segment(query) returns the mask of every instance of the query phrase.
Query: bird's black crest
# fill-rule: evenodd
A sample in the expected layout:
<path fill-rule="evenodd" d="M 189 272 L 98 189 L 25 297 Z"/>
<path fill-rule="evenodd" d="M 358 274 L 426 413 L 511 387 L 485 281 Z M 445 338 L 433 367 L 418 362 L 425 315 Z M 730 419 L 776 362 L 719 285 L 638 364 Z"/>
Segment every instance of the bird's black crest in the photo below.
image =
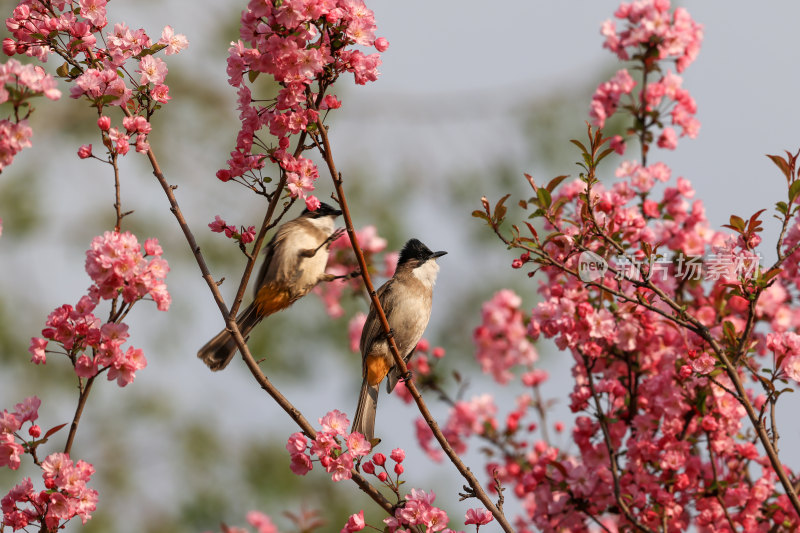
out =
<path fill-rule="evenodd" d="M 307 208 L 302 212 L 302 215 L 311 214 L 316 218 L 326 216 L 338 216 L 342 214 L 342 211 L 334 208 L 327 203 L 321 202 L 317 210 L 312 211 Z"/>
<path fill-rule="evenodd" d="M 413 238 L 406 243 L 401 251 L 398 261 L 398 265 L 403 264 L 413 259 L 424 260 L 428 258 L 434 254 L 427 246 L 417 239 Z"/>

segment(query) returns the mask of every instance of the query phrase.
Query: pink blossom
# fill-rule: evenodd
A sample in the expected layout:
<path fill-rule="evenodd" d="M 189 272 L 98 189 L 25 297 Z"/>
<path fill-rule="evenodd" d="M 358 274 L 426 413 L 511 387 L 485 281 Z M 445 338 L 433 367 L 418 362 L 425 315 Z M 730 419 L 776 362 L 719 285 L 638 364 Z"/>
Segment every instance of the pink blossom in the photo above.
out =
<path fill-rule="evenodd" d="M 332 473 L 332 480 L 335 482 L 351 479 L 353 466 L 353 457 L 349 452 L 345 452 L 332 461 L 326 468 L 327 472 Z"/>
<path fill-rule="evenodd" d="M 106 0 L 79 0 L 80 10 L 80 15 L 88 20 L 97 28 L 101 28 L 105 27 L 107 23 L 106 18 Z"/>
<path fill-rule="evenodd" d="M 227 224 L 219 215 L 215 215 L 215 218 L 213 222 L 208 224 L 208 225 L 212 232 L 220 233 L 224 231 L 227 226 Z"/>
<path fill-rule="evenodd" d="M 346 438 L 346 443 L 349 453 L 354 457 L 360 457 L 368 455 L 371 450 L 371 445 L 362 434 L 356 432 L 349 434 Z"/>
<path fill-rule="evenodd" d="M 662 132 L 658 139 L 657 144 L 659 147 L 671 150 L 674 150 L 677 146 L 677 134 L 673 128 L 667 127 Z"/>
<path fill-rule="evenodd" d="M 626 69 L 621 69 L 611 80 L 599 85 L 592 99 L 590 114 L 593 122 L 597 127 L 602 128 L 607 120 L 616 110 L 622 95 L 631 93 L 636 83 Z"/>
<path fill-rule="evenodd" d="M 15 416 L 21 424 L 28 421 L 33 422 L 38 418 L 38 410 L 41 405 L 41 400 L 36 396 L 32 396 L 15 405 Z"/>
<path fill-rule="evenodd" d="M 164 61 L 151 55 L 147 55 L 140 60 L 139 67 L 136 71 L 141 73 L 140 82 L 139 80 L 140 85 L 145 85 L 152 83 L 155 85 L 163 84 L 168 71 L 166 64 Z"/>
<path fill-rule="evenodd" d="M 278 533 L 278 530 L 270 518 L 270 517 L 263 513 L 256 511 L 251 511 L 247 513 L 246 518 L 249 524 L 256 528 L 257 533 Z"/>
<path fill-rule="evenodd" d="M 358 353 L 359 351 L 359 343 L 364 324 L 366 321 L 366 314 L 362 312 L 357 312 L 350 320 L 348 326 L 349 347 L 351 351 Z"/>
<path fill-rule="evenodd" d="M 493 515 L 489 511 L 485 509 L 471 508 L 466 513 L 465 525 L 475 524 L 476 525 L 485 525 L 493 520 Z"/>
<path fill-rule="evenodd" d="M 81 145 L 81 146 L 78 151 L 78 155 L 81 159 L 85 159 L 91 157 L 92 155 L 92 146 L 93 145 L 90 144 L 86 145 Z"/>
<path fill-rule="evenodd" d="M 24 448 L 19 444 L 16 443 L 13 433 L 3 432 L 0 435 L 0 467 L 7 466 L 12 470 L 17 470 L 21 463 L 21 456 L 24 452 Z"/>
<path fill-rule="evenodd" d="M 322 431 L 329 432 L 345 437 L 348 435 L 348 430 L 350 421 L 345 414 L 337 410 L 334 410 L 329 412 L 322 418 L 318 420 L 322 427 Z"/>
<path fill-rule="evenodd" d="M 378 52 L 384 52 L 388 49 L 389 45 L 389 41 L 382 37 L 378 37 L 374 42 L 374 45 Z"/>
<path fill-rule="evenodd" d="M 302 453 L 295 453 L 291 455 L 291 460 L 290 467 L 291 471 L 297 475 L 306 475 L 314 467 L 309 457 Z"/>
<path fill-rule="evenodd" d="M 797 382 L 800 382 L 800 353 L 796 353 L 784 359 L 782 368 L 790 378 Z"/>
<path fill-rule="evenodd" d="M 714 369 L 715 365 L 715 359 L 710 354 L 705 353 L 690 363 L 695 372 L 699 374 L 708 374 Z"/>
<path fill-rule="evenodd" d="M 188 39 L 182 34 L 175 34 L 173 28 L 168 25 L 162 31 L 161 37 L 158 42 L 159 44 L 166 45 L 165 52 L 166 55 L 173 55 L 188 47 Z"/>
<path fill-rule="evenodd" d="M 392 451 L 390 455 L 391 459 L 398 463 L 402 463 L 404 461 L 405 457 L 405 452 L 402 448 L 397 448 L 393 450 Z"/>
<path fill-rule="evenodd" d="M 320 201 L 315 196 L 311 195 L 305 198 L 306 208 L 312 211 L 316 211 L 320 206 Z"/>
<path fill-rule="evenodd" d="M 359 513 L 351 515 L 348 520 L 345 526 L 341 531 L 341 533 L 349 533 L 363 530 L 365 527 L 365 523 L 364 518 L 363 511 L 362 509 Z"/>
<path fill-rule="evenodd" d="M 476 358 L 481 365 L 483 372 L 492 374 L 495 380 L 502 384 L 506 383 L 514 376 L 509 370 L 516 365 L 532 365 L 538 358 L 534 346 L 526 339 L 526 330 L 520 308 L 521 300 L 513 291 L 501 290 L 482 306 L 482 324 L 473 331 L 473 341 L 477 347 Z"/>
<path fill-rule="evenodd" d="M 150 91 L 151 97 L 157 102 L 163 104 L 167 103 L 171 98 L 169 95 L 169 86 L 162 84 L 156 84 Z"/>
<path fill-rule="evenodd" d="M 31 353 L 32 357 L 31 361 L 36 364 L 46 364 L 46 351 L 45 349 L 48 343 L 47 339 L 33 337 L 31 340 L 31 344 L 28 350 Z"/>

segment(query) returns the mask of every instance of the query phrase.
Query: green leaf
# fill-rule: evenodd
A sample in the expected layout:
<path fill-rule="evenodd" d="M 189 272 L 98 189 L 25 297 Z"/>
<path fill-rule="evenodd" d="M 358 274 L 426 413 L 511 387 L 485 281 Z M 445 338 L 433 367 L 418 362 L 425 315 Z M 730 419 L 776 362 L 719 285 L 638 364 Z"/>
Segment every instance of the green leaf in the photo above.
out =
<path fill-rule="evenodd" d="M 596 157 L 595 163 L 597 164 L 610 154 L 614 152 L 614 148 L 607 148 Z"/>
<path fill-rule="evenodd" d="M 473 217 L 482 219 L 486 221 L 487 222 L 489 222 L 489 217 L 487 216 L 485 212 L 479 210 L 475 210 L 471 213 Z"/>
<path fill-rule="evenodd" d="M 582 150 L 582 153 L 586 154 L 589 152 L 588 151 L 584 145 L 579 141 L 574 139 L 573 139 L 569 142 L 571 142 L 577 146 Z"/>
<path fill-rule="evenodd" d="M 729 226 L 738 231 L 742 233 L 745 229 L 745 223 L 742 218 L 735 215 L 730 215 L 730 222 Z"/>
<path fill-rule="evenodd" d="M 785 159 L 780 156 L 766 154 L 773 162 L 779 168 L 786 178 L 788 183 L 791 181 L 791 171 L 788 163 Z"/>
<path fill-rule="evenodd" d="M 555 188 L 562 182 L 570 176 L 568 175 L 561 175 L 552 179 L 545 187 L 551 194 Z"/>
<path fill-rule="evenodd" d="M 56 74 L 61 77 L 67 77 L 69 74 L 69 66 L 67 62 L 64 62 L 63 64 L 56 69 Z"/>
<path fill-rule="evenodd" d="M 776 210 L 783 215 L 786 216 L 788 211 L 788 205 L 784 202 L 781 201 L 776 203 Z"/>
<path fill-rule="evenodd" d="M 47 431 L 44 436 L 45 439 L 49 437 L 67 425 L 66 423 L 59 425 L 52 428 Z"/>
<path fill-rule="evenodd" d="M 554 214 L 557 214 L 564 204 L 565 204 L 569 201 L 568 199 L 564 197 L 559 197 L 553 205 L 552 203 L 551 209 Z"/>
<path fill-rule="evenodd" d="M 789 191 L 789 202 L 790 204 L 794 202 L 800 192 L 800 179 L 790 184 Z"/>
<path fill-rule="evenodd" d="M 537 191 L 538 201 L 539 199 L 539 204 L 543 209 L 547 210 L 551 206 L 552 202 L 552 198 L 549 191 L 545 188 L 539 188 Z"/>
<path fill-rule="evenodd" d="M 252 83 L 257 79 L 260 74 L 260 72 L 255 70 L 250 70 L 248 73 L 248 78 L 250 82 L 251 83 Z"/>
<path fill-rule="evenodd" d="M 497 203 L 495 207 L 494 214 L 494 219 L 499 223 L 504 219 L 507 209 L 504 205 L 504 202 L 510 197 L 510 193 L 502 197 Z"/>
<path fill-rule="evenodd" d="M 736 336 L 735 327 L 733 323 L 729 321 L 725 321 L 723 324 L 723 329 L 726 337 L 732 342 L 736 340 Z"/>

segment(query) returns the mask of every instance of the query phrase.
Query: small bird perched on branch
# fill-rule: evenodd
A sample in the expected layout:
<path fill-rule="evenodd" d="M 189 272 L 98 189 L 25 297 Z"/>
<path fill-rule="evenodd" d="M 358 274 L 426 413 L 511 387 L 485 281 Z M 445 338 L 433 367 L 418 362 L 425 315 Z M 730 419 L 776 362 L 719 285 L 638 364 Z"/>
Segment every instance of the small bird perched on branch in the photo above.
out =
<path fill-rule="evenodd" d="M 304 210 L 300 216 L 281 225 L 265 248 L 265 256 L 255 285 L 255 299 L 237 318 L 237 325 L 243 337 L 247 337 L 252 330 L 263 318 L 288 307 L 311 291 L 321 281 L 329 281 L 336 277 L 325 273 L 331 242 L 340 236 L 344 230 L 335 230 L 335 219 L 343 212 L 322 202 L 316 211 Z M 198 351 L 197 355 L 213 372 L 226 368 L 238 348 L 228 329 L 224 329 Z"/>
<path fill-rule="evenodd" d="M 439 268 L 436 259 L 448 253 L 444 251 L 433 252 L 417 239 L 411 239 L 405 245 L 400 254 L 394 276 L 378 289 L 377 296 L 388 322 L 400 356 L 407 362 L 412 355 L 428 324 L 431 312 L 433 288 Z M 363 379 L 352 431 L 361 433 L 369 440 L 373 440 L 378 395 L 380 382 L 387 377 L 386 392 L 391 392 L 401 376 L 390 349 L 389 339 L 375 308 L 372 304 L 360 338 L 360 350 L 362 354 L 362 369 Z"/>

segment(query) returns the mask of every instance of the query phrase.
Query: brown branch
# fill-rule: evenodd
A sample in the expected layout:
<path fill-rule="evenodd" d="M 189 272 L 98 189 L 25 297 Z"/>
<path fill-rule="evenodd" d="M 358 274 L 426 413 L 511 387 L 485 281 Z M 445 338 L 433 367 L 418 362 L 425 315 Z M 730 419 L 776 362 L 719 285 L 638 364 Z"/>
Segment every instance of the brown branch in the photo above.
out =
<path fill-rule="evenodd" d="M 387 319 L 370 278 L 365 258 L 359 244 L 352 222 L 343 187 L 341 176 L 336 169 L 331 152 L 331 148 L 326 128 L 320 119 L 317 119 L 317 126 L 322 143 L 321 152 L 331 175 L 353 250 L 357 258 L 362 275 L 363 282 L 389 341 L 390 348 L 400 375 L 406 375 L 408 370 L 406 365 L 399 353 Z M 510 532 L 514 531 L 504 515 L 487 495 L 477 479 L 452 448 L 442 433 L 412 380 L 407 380 L 406 386 L 421 413 L 443 450 L 462 476 L 464 477 L 473 493 L 493 515 L 505 532 Z"/>
<path fill-rule="evenodd" d="M 610 470 L 613 480 L 613 490 L 616 502 L 626 518 L 637 530 L 644 532 L 650 532 L 651 530 L 639 522 L 633 514 L 631 510 L 623 499 L 620 481 L 619 467 L 617 463 L 617 458 L 619 454 L 612 442 L 606 416 L 603 411 L 594 383 L 591 370 L 587 362 L 587 356 L 578 350 L 582 358 L 587 377 L 588 383 L 597 412 L 597 418 L 603 434 L 604 443 L 609 454 L 609 460 Z"/>
<path fill-rule="evenodd" d="M 87 379 L 86 385 L 83 388 L 80 384 L 80 377 L 79 380 L 79 387 L 80 393 L 77 407 L 71 423 L 70 428 L 65 446 L 64 453 L 70 455 L 71 450 L 81 417 L 93 383 L 97 376 L 96 375 Z"/>

